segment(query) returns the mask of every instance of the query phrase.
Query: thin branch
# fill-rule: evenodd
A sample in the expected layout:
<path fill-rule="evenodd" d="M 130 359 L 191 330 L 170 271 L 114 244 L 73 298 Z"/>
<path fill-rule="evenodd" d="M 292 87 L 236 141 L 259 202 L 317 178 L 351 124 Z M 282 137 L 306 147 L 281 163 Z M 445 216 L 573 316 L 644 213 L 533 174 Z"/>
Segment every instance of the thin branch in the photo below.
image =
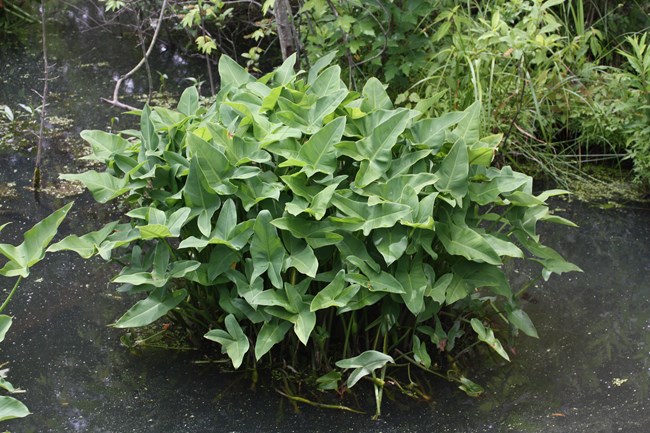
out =
<path fill-rule="evenodd" d="M 118 79 L 113 94 L 112 100 L 108 100 L 102 97 L 102 100 L 115 106 L 132 110 L 135 108 L 119 102 L 119 91 L 123 81 L 139 70 L 147 61 L 154 47 L 159 34 L 160 29 L 162 26 L 163 19 L 168 0 L 163 0 L 163 3 L 161 7 L 160 13 L 152 39 L 148 48 L 142 59 L 134 68 Z"/>
<path fill-rule="evenodd" d="M 40 189 L 41 179 L 41 165 L 43 142 L 44 125 L 46 116 L 46 106 L 48 89 L 49 73 L 49 67 L 47 57 L 46 28 L 45 5 L 45 1 L 41 0 L 41 11 L 42 37 L 42 43 L 44 67 L 44 81 L 42 97 L 40 126 L 38 139 L 37 152 L 33 177 L 33 187 L 36 192 Z"/>

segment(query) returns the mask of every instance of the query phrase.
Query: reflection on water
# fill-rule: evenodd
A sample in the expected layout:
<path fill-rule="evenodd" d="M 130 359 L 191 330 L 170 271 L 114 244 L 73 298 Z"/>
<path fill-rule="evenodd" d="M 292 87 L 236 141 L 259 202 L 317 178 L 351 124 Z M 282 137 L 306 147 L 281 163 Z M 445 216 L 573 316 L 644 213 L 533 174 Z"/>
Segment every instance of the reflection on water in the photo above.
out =
<path fill-rule="evenodd" d="M 514 362 L 477 371 L 473 377 L 487 388 L 485 397 L 471 400 L 448 383 L 433 382 L 432 404 L 386 401 L 383 420 L 371 421 L 368 416 L 320 410 L 304 406 L 299 414 L 268 385 L 261 384 L 253 392 L 247 374 L 217 374 L 217 366 L 192 364 L 200 355 L 194 352 L 184 354 L 157 351 L 133 355 L 119 344 L 119 332 L 107 327 L 126 307 L 106 284 L 112 270 L 97 262 L 85 263 L 68 254 L 51 255 L 36 268 L 10 307 L 16 323 L 1 348 L 1 361 L 10 360 L 12 382 L 28 391 L 21 397 L 35 414 L 6 424 L 12 432 L 94 432 L 109 433 L 144 432 L 197 433 L 220 432 L 345 432 L 543 432 L 646 433 L 650 425 L 650 224 L 650 211 L 641 209 L 599 210 L 580 203 L 559 203 L 567 209 L 561 214 L 580 223 L 582 228 L 546 227 L 546 242 L 577 263 L 586 273 L 557 277 L 532 289 L 527 311 L 537 325 L 541 339 L 518 338 Z M 68 171 L 75 163 L 69 145 L 83 128 L 106 129 L 118 110 L 99 104 L 99 98 L 112 92 L 112 75 L 128 70 L 138 59 L 138 50 L 128 53 L 116 51 L 121 46 L 99 31 L 77 31 L 94 25 L 94 10 L 84 5 L 83 13 L 70 9 L 67 21 L 52 25 L 51 51 L 56 60 L 50 114 L 74 120 L 61 133 L 50 138 L 45 170 L 52 183 L 58 171 Z M 0 224 L 13 220 L 13 233 L 19 233 L 67 201 L 44 196 L 39 204 L 28 189 L 34 152 L 28 146 L 17 149 L 0 149 L 0 185 L 13 185 L 0 190 Z M 18 45 L 0 46 L 0 104 L 31 100 L 31 88 L 39 85 L 38 55 L 29 53 Z M 82 195 L 61 230 L 80 232 L 96 228 L 110 211 L 93 205 Z M 191 74 L 190 64 L 177 54 L 162 49 L 153 69 L 177 79 Z M 142 92 L 146 85 L 141 76 L 133 81 L 134 93 Z M 514 277 L 526 276 L 531 270 L 520 267 Z M 17 242 L 6 229 L 1 240 Z M 372 402 L 363 400 L 361 406 L 372 412 Z"/>

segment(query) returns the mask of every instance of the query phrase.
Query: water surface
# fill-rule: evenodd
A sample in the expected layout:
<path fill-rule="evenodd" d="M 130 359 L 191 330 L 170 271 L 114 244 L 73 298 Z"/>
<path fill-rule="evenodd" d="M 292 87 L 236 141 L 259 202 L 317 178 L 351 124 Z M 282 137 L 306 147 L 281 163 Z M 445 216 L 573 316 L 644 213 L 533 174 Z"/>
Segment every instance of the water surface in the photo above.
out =
<path fill-rule="evenodd" d="M 512 364 L 478 365 L 469 375 L 487 389 L 481 399 L 468 398 L 449 383 L 431 381 L 432 402 L 385 401 L 383 418 L 374 422 L 367 416 L 300 406 L 299 413 L 272 389 L 278 384 L 265 379 L 252 391 L 249 374 L 220 373 L 218 365 L 193 363 L 204 358 L 201 353 L 157 351 L 133 354 L 119 343 L 120 332 L 108 327 L 130 304 L 115 297 L 107 282 L 113 270 L 99 261 L 84 262 L 71 254 L 50 255 L 36 267 L 10 306 L 16 322 L 0 351 L 1 360 L 10 360 L 10 381 L 28 391 L 20 397 L 35 414 L 6 424 L 11 432 L 176 433 L 243 432 L 541 432 L 640 433 L 650 431 L 649 375 L 650 369 L 650 209 L 639 208 L 603 210 L 578 202 L 558 202 L 561 214 L 579 223 L 581 228 L 547 227 L 542 230 L 544 240 L 586 271 L 554 278 L 531 289 L 526 309 L 538 328 L 540 340 L 520 336 Z M 99 102 L 99 97 L 111 95 L 114 77 L 139 61 L 139 50 L 125 50 L 112 33 L 91 28 L 95 11 L 87 9 L 64 9 L 50 26 L 53 75 L 50 115 L 70 120 L 49 127 L 44 170 L 46 187 L 57 188 L 56 173 L 77 168 L 75 157 L 83 149 L 77 134 L 84 128 L 109 129 L 112 117 L 124 118 L 119 111 Z M 42 193 L 38 201 L 29 188 L 34 155 L 33 136 L 28 133 L 0 143 L 0 223 L 13 222 L 2 234 L 2 241 L 18 242 L 15 236 L 72 198 L 77 202 L 61 231 L 79 233 L 97 228 L 107 219 L 112 209 L 94 205 L 87 195 L 65 198 Z M 40 86 L 39 53 L 24 48 L 38 46 L 36 37 L 0 46 L 0 103 L 15 106 L 20 101 L 35 101 L 32 89 Z M 168 74 L 178 87 L 183 76 L 200 74 L 200 69 L 162 47 L 152 61 L 155 69 Z M 128 85 L 132 94 L 144 93 L 147 84 L 141 75 Z M 519 267 L 512 278 L 521 283 L 532 269 Z M 372 401 L 361 395 L 358 406 L 372 413 Z"/>

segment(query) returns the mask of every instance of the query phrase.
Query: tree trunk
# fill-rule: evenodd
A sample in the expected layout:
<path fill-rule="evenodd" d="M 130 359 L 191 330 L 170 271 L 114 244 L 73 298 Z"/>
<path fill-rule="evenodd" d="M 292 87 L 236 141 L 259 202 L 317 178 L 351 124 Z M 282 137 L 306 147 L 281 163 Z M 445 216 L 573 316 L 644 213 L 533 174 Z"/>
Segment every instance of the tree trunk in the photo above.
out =
<path fill-rule="evenodd" d="M 289 0 L 275 0 L 274 11 L 277 27 L 277 32 L 281 49 L 282 56 L 285 60 L 294 53 L 296 52 L 296 30 L 293 23 L 293 18 L 292 11 Z"/>

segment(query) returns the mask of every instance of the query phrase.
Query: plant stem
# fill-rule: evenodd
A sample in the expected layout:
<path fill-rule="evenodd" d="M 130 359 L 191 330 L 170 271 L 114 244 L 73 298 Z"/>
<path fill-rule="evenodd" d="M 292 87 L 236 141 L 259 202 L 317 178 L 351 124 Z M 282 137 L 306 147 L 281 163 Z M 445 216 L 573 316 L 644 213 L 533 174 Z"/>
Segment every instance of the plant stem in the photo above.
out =
<path fill-rule="evenodd" d="M 346 406 L 339 405 L 325 404 L 312 401 L 302 397 L 287 394 L 281 391 L 276 388 L 276 392 L 292 401 L 307 404 L 315 407 L 329 409 L 334 409 L 346 411 L 356 413 L 363 414 L 366 413 Z"/>
<path fill-rule="evenodd" d="M 5 309 L 16 291 L 23 277 L 19 276 L 14 286 L 9 294 L 3 303 L 0 307 L 0 313 Z"/>

